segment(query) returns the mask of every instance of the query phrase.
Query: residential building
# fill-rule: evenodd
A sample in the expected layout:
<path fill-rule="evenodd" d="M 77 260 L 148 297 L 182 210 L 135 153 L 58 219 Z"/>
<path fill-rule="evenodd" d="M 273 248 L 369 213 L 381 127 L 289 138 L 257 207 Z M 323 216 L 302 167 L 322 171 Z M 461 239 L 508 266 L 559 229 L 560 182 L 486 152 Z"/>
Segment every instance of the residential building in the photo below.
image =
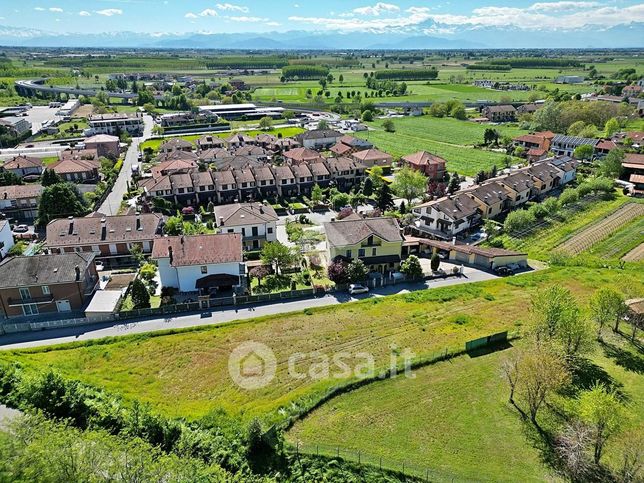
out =
<path fill-rule="evenodd" d="M 160 145 L 159 150 L 160 153 L 169 153 L 173 151 L 179 151 L 192 152 L 194 145 L 188 141 L 180 138 L 173 138 L 167 141 L 166 141 Z"/>
<path fill-rule="evenodd" d="M 506 266 L 512 264 L 524 268 L 528 266 L 527 261 L 527 253 L 513 251 L 497 248 L 485 248 L 478 246 L 459 244 L 441 241 L 424 239 L 418 239 L 419 243 L 446 255 L 446 258 L 451 262 L 457 264 L 465 264 L 478 267 L 489 270 L 493 270 L 498 267 Z"/>
<path fill-rule="evenodd" d="M 196 140 L 197 147 L 199 151 L 211 149 L 216 148 L 220 148 L 224 147 L 224 141 L 219 137 L 211 135 L 205 135 Z"/>
<path fill-rule="evenodd" d="M 215 189 L 217 193 L 218 203 L 223 204 L 237 202 L 239 194 L 237 185 L 232 170 L 225 170 L 221 171 L 216 171 L 212 173 L 215 185 Z"/>
<path fill-rule="evenodd" d="M 6 216 L 21 221 L 31 221 L 37 218 L 38 202 L 43 190 L 42 186 L 38 184 L 25 184 L 23 185 L 0 186 L 0 212 Z"/>
<path fill-rule="evenodd" d="M 151 253 L 155 237 L 162 233 L 162 216 L 153 213 L 128 215 L 104 216 L 95 212 L 96 216 L 78 217 L 71 217 L 64 219 L 57 219 L 49 222 L 46 228 L 46 246 L 49 252 L 54 254 L 75 252 L 82 253 L 94 253 L 98 259 L 103 260 L 113 266 L 128 264 L 132 262 L 131 250 L 135 245 L 140 247 L 143 254 L 147 255 Z"/>
<path fill-rule="evenodd" d="M 523 146 L 526 150 L 538 148 L 545 150 L 547 152 L 550 148 L 551 142 L 555 135 L 555 134 L 549 131 L 543 132 L 537 132 L 535 133 L 522 135 L 514 138 L 513 142 L 515 146 Z"/>
<path fill-rule="evenodd" d="M 644 154 L 630 153 L 626 153 L 622 165 L 624 173 L 623 177 L 633 183 L 634 187 L 632 191 L 634 195 L 640 196 L 644 195 Z"/>
<path fill-rule="evenodd" d="M 521 104 L 517 109 L 517 115 L 526 114 L 532 114 L 538 110 L 538 109 L 543 106 L 538 104 L 532 103 Z"/>
<path fill-rule="evenodd" d="M 535 182 L 529 174 L 525 172 L 518 172 L 499 178 L 498 182 L 505 190 L 511 207 L 516 207 L 525 203 L 530 199 Z"/>
<path fill-rule="evenodd" d="M 602 157 L 608 154 L 612 150 L 618 148 L 615 142 L 611 140 L 601 140 L 595 145 L 595 149 L 594 151 L 596 156 Z"/>
<path fill-rule="evenodd" d="M 554 188 L 560 185 L 563 175 L 562 171 L 547 162 L 542 162 L 540 163 L 534 164 L 525 170 L 525 172 L 532 176 L 534 183 L 532 190 L 531 198 L 539 198 L 546 194 Z"/>
<path fill-rule="evenodd" d="M 401 160 L 404 164 L 412 169 L 419 171 L 432 180 L 441 181 L 445 179 L 446 165 L 446 160 L 438 156 L 425 151 L 421 151 L 401 157 Z"/>
<path fill-rule="evenodd" d="M 65 181 L 80 183 L 85 183 L 96 182 L 100 179 L 99 170 L 101 163 L 96 159 L 83 159 L 79 157 L 69 158 L 71 157 L 65 157 L 47 167 L 56 173 Z"/>
<path fill-rule="evenodd" d="M 119 148 L 120 142 L 118 137 L 105 134 L 98 134 L 85 139 L 84 144 L 85 149 L 94 150 L 96 151 L 98 157 L 118 157 L 120 153 L 120 149 Z"/>
<path fill-rule="evenodd" d="M 565 185 L 575 180 L 576 178 L 576 171 L 578 162 L 572 158 L 567 156 L 556 156 L 558 157 L 551 158 L 547 160 L 548 164 L 554 167 L 559 171 L 558 175 L 560 176 L 559 185 Z"/>
<path fill-rule="evenodd" d="M 624 87 L 622 91 L 622 95 L 625 97 L 637 97 L 643 92 L 643 88 L 639 85 L 635 84 L 636 85 L 628 85 Z"/>
<path fill-rule="evenodd" d="M 320 153 L 311 149 L 303 147 L 299 147 L 286 151 L 283 154 L 284 159 L 287 164 L 294 165 L 305 163 L 312 163 L 322 159 Z"/>
<path fill-rule="evenodd" d="M 233 134 L 225 139 L 225 143 L 229 150 L 233 150 L 245 145 L 250 144 L 255 144 L 255 139 L 249 136 L 242 133 L 238 134 Z"/>
<path fill-rule="evenodd" d="M 172 287 L 184 293 L 199 292 L 200 295 L 228 294 L 232 291 L 242 291 L 245 287 L 245 278 L 246 268 L 243 261 L 242 244 L 242 235 L 235 233 L 220 234 L 164 237 L 156 239 L 151 258 L 158 264 L 161 287 Z"/>
<path fill-rule="evenodd" d="M 152 167 L 151 172 L 153 178 L 156 179 L 162 176 L 177 173 L 185 173 L 198 167 L 196 162 L 182 158 L 171 159 L 160 163 Z"/>
<path fill-rule="evenodd" d="M 487 118 L 491 122 L 507 122 L 516 120 L 517 111 L 515 107 L 511 105 L 496 105 L 492 106 L 487 106 L 482 109 L 482 113 L 483 117 Z"/>
<path fill-rule="evenodd" d="M 214 214 L 216 223 L 221 233 L 234 233 L 241 234 L 243 249 L 248 251 L 251 250 L 260 250 L 266 242 L 277 241 L 277 231 L 276 224 L 279 218 L 270 204 L 257 203 L 240 203 L 218 206 L 214 208 Z"/>
<path fill-rule="evenodd" d="M 93 253 L 69 253 L 60 255 L 42 255 L 9 257 L 0 264 L 0 308 L 6 318 L 32 316 L 41 314 L 81 311 L 85 303 L 97 288 L 99 278 L 96 271 Z"/>
<path fill-rule="evenodd" d="M 289 197 L 296 196 L 299 192 L 295 176 L 289 166 L 284 165 L 282 166 L 274 166 L 272 169 L 274 175 L 279 196 L 284 197 Z"/>
<path fill-rule="evenodd" d="M 352 187 L 361 185 L 365 177 L 365 172 L 367 168 L 363 163 L 346 157 L 341 157 L 337 158 L 326 158 L 325 163 L 329 170 L 331 179 L 335 182 L 340 191 L 349 191 Z"/>
<path fill-rule="evenodd" d="M 387 153 L 372 148 L 359 151 L 352 153 L 350 156 L 354 161 L 359 162 L 368 167 L 378 166 L 388 168 L 393 164 L 393 157 Z"/>
<path fill-rule="evenodd" d="M 2 170 L 10 172 L 21 178 L 32 177 L 37 177 L 41 175 L 44 169 L 42 159 L 35 157 L 30 157 L 22 155 L 19 155 L 7 161 L 1 166 Z"/>
<path fill-rule="evenodd" d="M 308 165 L 308 168 L 312 174 L 314 183 L 319 185 L 320 187 L 325 188 L 329 186 L 331 179 L 331 175 L 329 170 L 327 166 L 324 162 L 315 162 Z"/>
<path fill-rule="evenodd" d="M 274 175 L 271 169 L 267 166 L 258 166 L 250 168 L 255 178 L 257 188 L 259 192 L 259 197 L 262 199 L 272 198 L 277 196 L 278 192 Z"/>
<path fill-rule="evenodd" d="M 0 220 L 0 261 L 2 261 L 14 245 L 14 240 L 13 235 L 10 224 L 8 220 Z"/>
<path fill-rule="evenodd" d="M 32 128 L 32 124 L 26 118 L 22 117 L 2 117 L 0 120 L 0 126 L 4 127 L 12 134 L 16 137 L 20 138 L 24 136 L 28 135 Z"/>
<path fill-rule="evenodd" d="M 138 112 L 136 113 L 122 113 L 100 114 L 90 116 L 88 122 L 91 129 L 94 134 L 100 134 L 119 135 L 125 132 L 136 137 L 143 133 L 144 126 L 142 114 Z"/>
<path fill-rule="evenodd" d="M 324 224 L 325 231 L 327 238 L 327 257 L 328 261 L 340 259 L 350 261 L 357 259 L 361 259 L 371 272 L 385 273 L 396 270 L 400 266 L 403 239 L 400 228 L 396 219 L 387 217 L 356 219 L 352 217 L 349 219 L 332 221 Z"/>
<path fill-rule="evenodd" d="M 422 204 L 413 208 L 413 213 L 418 217 L 415 226 L 421 233 L 444 239 L 450 240 L 455 236 L 468 230 L 480 221 L 480 213 L 478 203 L 465 194 L 460 194 L 453 196 L 452 195 Z"/>
<path fill-rule="evenodd" d="M 509 197 L 504 187 L 497 182 L 491 182 L 479 186 L 465 193 L 478 204 L 481 215 L 484 219 L 496 217 L 509 207 Z"/>
<path fill-rule="evenodd" d="M 347 156 L 353 153 L 362 150 L 374 148 L 373 144 L 366 140 L 347 135 L 341 137 L 335 145 L 330 148 L 331 152 L 338 156 Z"/>
<path fill-rule="evenodd" d="M 295 137 L 298 143 L 305 148 L 316 149 L 326 149 L 336 144 L 339 139 L 343 137 L 343 134 L 337 131 L 329 129 L 316 129 L 314 130 L 306 131 L 300 134 Z"/>
<path fill-rule="evenodd" d="M 599 140 L 595 139 L 564 135 L 556 135 L 552 140 L 550 150 L 554 152 L 555 155 L 560 155 L 573 156 L 575 149 L 583 145 L 589 145 L 594 149 Z"/>
<path fill-rule="evenodd" d="M 295 177 L 298 188 L 299 195 L 309 196 L 314 184 L 314 180 L 312 172 L 306 164 L 300 164 L 291 166 L 291 170 Z"/>

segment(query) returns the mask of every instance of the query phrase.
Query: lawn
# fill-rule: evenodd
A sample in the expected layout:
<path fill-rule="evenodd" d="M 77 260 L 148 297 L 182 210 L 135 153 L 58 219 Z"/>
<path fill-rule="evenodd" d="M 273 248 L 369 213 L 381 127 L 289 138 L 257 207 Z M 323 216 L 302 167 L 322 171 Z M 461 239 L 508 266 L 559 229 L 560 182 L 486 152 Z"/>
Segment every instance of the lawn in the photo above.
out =
<path fill-rule="evenodd" d="M 170 335 L 158 334 L 139 335 L 71 346 L 0 353 L 0 361 L 15 360 L 35 369 L 54 367 L 65 375 L 114 391 L 130 400 L 138 399 L 169 415 L 197 419 L 218 408 L 245 419 L 258 415 L 268 421 L 279 421 L 316 401 L 330 389 L 354 379 L 350 376 L 294 379 L 288 372 L 288 358 L 299 353 L 298 371 L 308 371 L 323 356 L 331 357 L 341 351 L 348 353 L 346 361 L 351 368 L 365 362 L 361 352 L 368 351 L 373 357 L 377 371 L 389 366 L 393 346 L 409 349 L 419 357 L 424 358 L 446 349 L 461 349 L 465 341 L 503 330 L 518 330 L 527 318 L 526 307 L 534 289 L 551 284 L 567 285 L 580 299 L 587 299 L 595 288 L 605 285 L 618 286 L 633 293 L 642 293 L 644 282 L 636 271 L 567 268 L 542 271 L 516 277 L 428 290 L 384 298 L 379 298 L 266 317 L 218 326 L 204 327 Z M 266 344 L 274 351 L 277 361 L 276 377 L 266 387 L 254 390 L 244 390 L 233 382 L 228 371 L 228 356 L 241 342 L 256 341 Z"/>
<path fill-rule="evenodd" d="M 298 441 L 303 451 L 315 452 L 320 447 L 329 455 L 334 455 L 338 448 L 361 452 L 364 459 L 378 464 L 381 456 L 385 467 L 400 468 L 403 462 L 410 468 L 425 469 L 436 470 L 440 473 L 432 481 L 441 481 L 442 472 L 449 476 L 448 481 L 549 481 L 558 479 L 544 463 L 539 447 L 533 443 L 534 431 L 522 422 L 517 412 L 507 402 L 508 390 L 500 375 L 500 362 L 517 349 L 510 349 L 474 358 L 463 356 L 416 370 L 413 380 L 403 376 L 372 384 L 337 397 L 323 405 L 293 427 L 286 437 L 292 442 Z M 639 360 L 640 365 L 644 362 L 633 346 L 622 338 L 608 335 L 606 349 L 598 347 L 591 359 L 622 391 L 627 400 L 632 419 L 626 423 L 627 430 L 640 431 L 644 425 L 644 378 L 631 367 L 624 364 L 624 360 Z M 619 437 L 608 445 L 606 460 L 619 465 L 620 444 Z M 559 427 L 555 417 L 546 410 L 540 419 L 547 429 Z M 570 404 L 570 398 L 555 398 L 564 407 Z"/>
<path fill-rule="evenodd" d="M 461 121 L 449 118 L 436 118 L 428 116 L 393 119 L 396 130 L 393 134 L 386 132 L 381 128 L 382 120 L 376 121 L 370 125 L 374 130 L 356 133 L 356 137 L 367 139 L 380 149 L 398 157 L 418 151 L 423 150 L 436 154 L 446 159 L 448 171 L 457 172 L 462 175 L 473 176 L 481 170 L 489 170 L 495 165 L 499 168 L 504 167 L 506 155 L 500 152 L 495 152 L 472 147 L 482 142 L 486 127 L 469 121 Z M 494 126 L 501 134 L 513 137 L 525 132 L 514 126 Z"/>

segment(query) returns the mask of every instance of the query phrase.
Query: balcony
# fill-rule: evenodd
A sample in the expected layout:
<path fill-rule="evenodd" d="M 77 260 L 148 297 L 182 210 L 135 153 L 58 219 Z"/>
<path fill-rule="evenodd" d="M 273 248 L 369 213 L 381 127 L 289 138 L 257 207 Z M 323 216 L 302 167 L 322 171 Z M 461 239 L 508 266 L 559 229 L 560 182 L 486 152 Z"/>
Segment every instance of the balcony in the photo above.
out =
<path fill-rule="evenodd" d="M 21 298 L 8 298 L 8 306 L 18 306 L 30 304 L 40 304 L 51 303 L 53 300 L 53 294 L 48 294 L 50 295 L 45 295 L 37 297 Z"/>

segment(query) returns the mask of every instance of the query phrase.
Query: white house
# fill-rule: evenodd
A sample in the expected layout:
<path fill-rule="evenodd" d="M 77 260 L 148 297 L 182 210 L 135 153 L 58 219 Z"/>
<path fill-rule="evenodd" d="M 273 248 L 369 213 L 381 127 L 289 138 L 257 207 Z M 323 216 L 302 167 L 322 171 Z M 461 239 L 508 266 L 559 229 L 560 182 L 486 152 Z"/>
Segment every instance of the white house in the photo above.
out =
<path fill-rule="evenodd" d="M 216 206 L 214 212 L 216 223 L 221 233 L 234 233 L 241 234 L 243 247 L 246 250 L 260 250 L 265 243 L 277 240 L 277 234 L 276 223 L 279 219 L 274 209 L 269 205 L 256 202 L 254 203 L 238 203 Z"/>
<path fill-rule="evenodd" d="M 329 129 L 316 129 L 314 130 L 306 131 L 296 136 L 296 139 L 303 147 L 311 149 L 321 149 L 328 148 L 337 143 L 339 139 L 343 137 L 343 134 L 337 131 Z"/>
<path fill-rule="evenodd" d="M 468 229 L 477 223 L 480 219 L 480 213 L 478 204 L 468 196 L 464 194 L 454 196 L 450 196 L 416 206 L 413 210 L 414 214 L 418 217 L 416 223 L 416 228 L 422 232 L 445 239 L 450 239 L 460 233 Z"/>
<path fill-rule="evenodd" d="M 242 235 L 235 233 L 165 237 L 156 239 L 153 248 L 152 257 L 158 264 L 161 287 L 173 287 L 182 292 L 198 292 L 202 295 L 234 291 L 244 291 L 246 268 L 243 261 L 242 248 Z"/>
<path fill-rule="evenodd" d="M 0 260 L 4 259 L 8 252 L 14 245 L 14 241 L 13 236 L 9 222 L 5 220 L 0 220 Z"/>

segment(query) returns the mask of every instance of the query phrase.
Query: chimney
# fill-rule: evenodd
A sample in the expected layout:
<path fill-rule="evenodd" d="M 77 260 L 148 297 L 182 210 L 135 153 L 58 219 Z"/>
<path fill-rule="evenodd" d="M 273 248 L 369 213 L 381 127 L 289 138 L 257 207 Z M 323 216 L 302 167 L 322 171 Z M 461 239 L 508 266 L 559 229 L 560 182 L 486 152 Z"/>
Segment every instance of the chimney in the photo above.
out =
<path fill-rule="evenodd" d="M 69 216 L 68 218 L 69 222 L 69 227 L 68 234 L 71 235 L 73 234 L 74 230 L 74 218 L 73 216 Z"/>
<path fill-rule="evenodd" d="M 456 236 L 453 236 L 452 241 L 452 245 L 456 245 Z"/>
<path fill-rule="evenodd" d="M 224 224 L 224 220 L 223 216 L 220 216 L 219 219 L 219 226 L 223 226 Z"/>
<path fill-rule="evenodd" d="M 106 239 L 107 231 L 106 222 L 106 218 L 102 217 L 100 221 L 101 221 L 101 240 L 105 240 Z"/>
<path fill-rule="evenodd" d="M 77 282 L 80 281 L 81 276 L 81 272 L 79 267 L 77 264 L 75 267 L 75 274 L 76 278 L 75 279 Z"/>
<path fill-rule="evenodd" d="M 173 250 L 172 246 L 168 246 L 168 254 L 170 265 L 172 265 L 173 261 Z"/>
<path fill-rule="evenodd" d="M 141 224 L 140 213 L 138 212 L 136 212 L 136 229 L 137 231 L 141 231 L 142 229 Z"/>

